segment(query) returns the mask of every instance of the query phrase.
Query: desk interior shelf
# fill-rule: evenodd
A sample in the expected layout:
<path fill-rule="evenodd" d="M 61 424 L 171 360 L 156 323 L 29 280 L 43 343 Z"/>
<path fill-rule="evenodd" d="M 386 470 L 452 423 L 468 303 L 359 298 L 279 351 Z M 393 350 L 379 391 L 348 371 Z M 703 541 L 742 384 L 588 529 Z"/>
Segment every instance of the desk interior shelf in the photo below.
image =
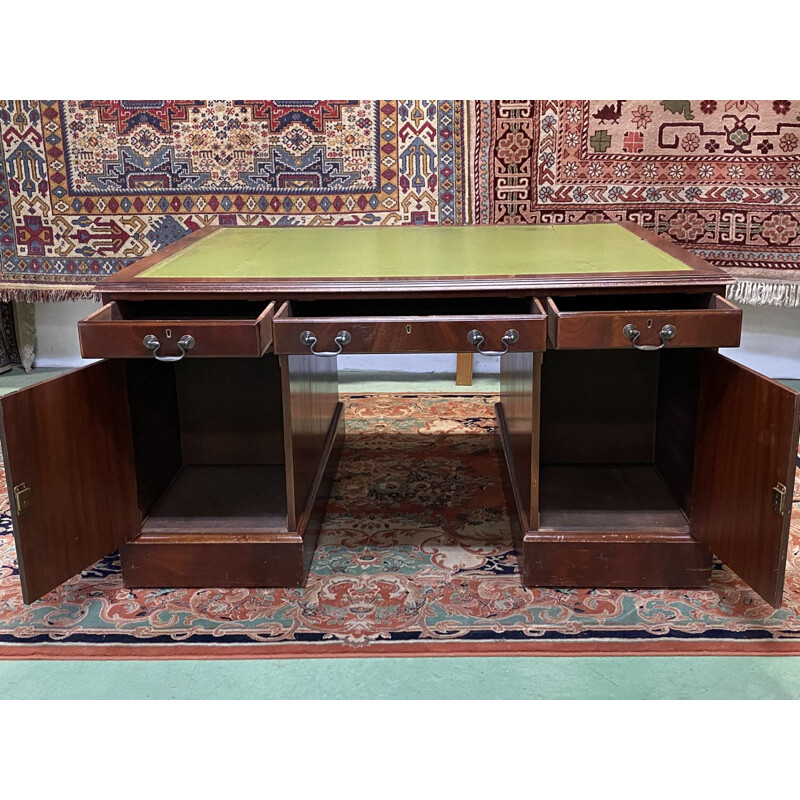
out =
<path fill-rule="evenodd" d="M 189 465 L 183 466 L 142 523 L 142 533 L 203 533 L 236 535 L 242 533 L 287 531 L 286 519 L 287 509 L 284 465 Z"/>
<path fill-rule="evenodd" d="M 695 440 L 695 423 L 700 385 L 697 353 L 691 350 L 650 352 L 627 350 L 583 350 L 579 351 L 549 351 L 543 358 L 541 381 L 541 402 L 539 528 L 573 530 L 689 530 Z"/>
<path fill-rule="evenodd" d="M 544 465 L 540 471 L 539 529 L 561 531 L 606 531 L 667 530 L 688 533 L 690 529 L 688 520 L 654 466 L 629 464 L 615 465 L 594 464 L 590 465 Z"/>
<path fill-rule="evenodd" d="M 285 465 L 281 397 L 277 359 L 267 356 L 260 359 L 186 360 L 171 365 L 133 360 L 128 363 L 128 387 L 140 509 L 146 531 L 195 532 L 228 528 L 235 532 L 237 517 L 247 529 L 286 530 Z"/>

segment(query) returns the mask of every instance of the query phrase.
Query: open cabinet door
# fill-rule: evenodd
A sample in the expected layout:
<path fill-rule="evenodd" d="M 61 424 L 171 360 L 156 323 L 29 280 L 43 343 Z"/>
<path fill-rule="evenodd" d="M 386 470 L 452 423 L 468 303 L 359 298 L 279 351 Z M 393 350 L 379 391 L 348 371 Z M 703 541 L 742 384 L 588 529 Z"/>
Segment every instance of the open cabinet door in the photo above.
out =
<path fill-rule="evenodd" d="M 29 604 L 138 534 L 139 522 L 124 362 L 106 360 L 8 395 L 0 400 L 0 426 L 23 598 Z"/>
<path fill-rule="evenodd" d="M 798 440 L 799 394 L 794 391 L 716 353 L 704 353 L 703 357 L 692 507 L 693 534 L 776 609 L 781 605 L 786 561 Z"/>

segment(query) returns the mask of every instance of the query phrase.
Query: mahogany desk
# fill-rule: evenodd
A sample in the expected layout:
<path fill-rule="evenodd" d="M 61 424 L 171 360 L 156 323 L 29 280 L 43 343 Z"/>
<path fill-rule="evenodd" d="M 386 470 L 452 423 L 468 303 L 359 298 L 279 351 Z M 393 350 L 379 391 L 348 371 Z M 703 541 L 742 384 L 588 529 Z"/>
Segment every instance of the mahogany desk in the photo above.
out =
<path fill-rule="evenodd" d="M 707 587 L 713 551 L 774 607 L 781 604 L 798 425 L 798 394 L 717 354 L 717 348 L 738 346 L 742 313 L 723 296 L 730 277 L 701 259 L 629 223 L 561 226 L 204 229 L 99 283 L 104 306 L 78 325 L 83 356 L 104 360 L 1 399 L 3 440 L 24 599 L 29 603 L 118 547 L 126 586 L 299 586 L 305 579 L 338 456 L 344 424 L 337 389 L 337 353 L 485 352 L 501 361 L 501 400 L 497 405 L 498 432 L 505 456 L 505 482 L 523 583 L 530 586 L 595 587 Z"/>

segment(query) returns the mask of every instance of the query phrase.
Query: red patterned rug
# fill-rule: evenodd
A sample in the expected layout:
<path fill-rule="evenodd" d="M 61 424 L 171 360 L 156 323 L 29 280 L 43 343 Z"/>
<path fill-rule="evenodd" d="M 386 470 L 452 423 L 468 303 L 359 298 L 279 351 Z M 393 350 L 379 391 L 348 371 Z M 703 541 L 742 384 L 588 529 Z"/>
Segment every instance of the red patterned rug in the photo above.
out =
<path fill-rule="evenodd" d="M 7 658 L 178 658 L 520 654 L 800 654 L 800 516 L 795 505 L 783 608 L 776 611 L 767 605 L 723 565 L 716 562 L 709 590 L 655 591 L 525 589 L 520 584 L 500 478 L 491 396 L 458 397 L 380 395 L 347 399 L 345 448 L 307 586 L 302 589 L 232 589 L 130 590 L 123 587 L 115 553 L 28 607 L 22 603 L 9 514 L 0 516 L 0 656 Z"/>
<path fill-rule="evenodd" d="M 629 220 L 658 233 L 732 273 L 739 281 L 729 294 L 736 302 L 800 307 L 800 100 L 500 100 L 469 105 L 474 118 L 474 222 L 524 224 Z"/>

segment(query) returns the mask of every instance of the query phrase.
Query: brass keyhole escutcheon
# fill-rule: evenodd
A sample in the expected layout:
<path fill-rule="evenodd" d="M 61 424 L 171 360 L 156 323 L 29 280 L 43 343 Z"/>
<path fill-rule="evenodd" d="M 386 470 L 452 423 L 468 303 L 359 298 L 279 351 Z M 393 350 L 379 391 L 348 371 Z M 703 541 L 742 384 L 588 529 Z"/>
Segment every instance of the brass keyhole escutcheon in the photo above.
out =
<path fill-rule="evenodd" d="M 166 329 L 165 334 L 167 339 L 171 339 L 172 333 L 171 329 L 167 328 L 169 329 Z"/>
<path fill-rule="evenodd" d="M 407 325 L 406 328 L 406 332 L 407 334 L 411 334 L 411 325 Z"/>
<path fill-rule="evenodd" d="M 648 329 L 652 328 L 653 323 L 652 319 L 648 319 L 647 322 L 647 327 Z"/>

